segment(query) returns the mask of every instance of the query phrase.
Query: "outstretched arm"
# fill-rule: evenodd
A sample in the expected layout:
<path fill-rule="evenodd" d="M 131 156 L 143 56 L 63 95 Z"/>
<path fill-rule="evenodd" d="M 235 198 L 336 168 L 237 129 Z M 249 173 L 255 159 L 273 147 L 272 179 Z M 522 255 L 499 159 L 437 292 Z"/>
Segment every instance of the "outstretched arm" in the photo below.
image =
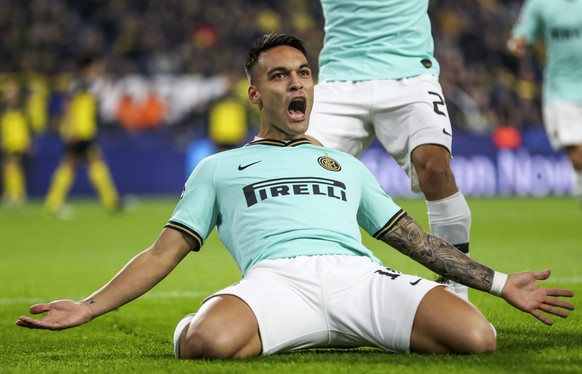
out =
<path fill-rule="evenodd" d="M 64 300 L 54 301 L 50 303 L 33 305 L 30 309 L 30 313 L 34 314 L 47 313 L 46 315 L 38 319 L 22 315 L 16 324 L 23 327 L 56 330 L 60 330 L 81 325 L 99 316 L 117 308 L 139 297 L 151 289 L 169 274 L 175 267 L 189 252 L 195 244 L 176 230 L 165 228 L 153 245 L 136 256 L 125 265 L 107 284 L 87 298 L 81 301 Z"/>
<path fill-rule="evenodd" d="M 470 287 L 486 292 L 490 291 L 493 282 L 494 270 L 478 263 L 465 255 L 449 243 L 438 237 L 424 231 L 420 225 L 409 215 L 405 215 L 395 226 L 380 238 L 381 240 L 438 274 Z"/>
<path fill-rule="evenodd" d="M 450 244 L 438 237 L 424 231 L 420 225 L 407 214 L 390 230 L 383 235 L 380 239 L 391 246 L 438 274 L 473 288 L 490 293 L 494 282 L 494 270 L 475 261 L 463 254 Z M 556 315 L 563 318 L 567 317 L 567 312 L 562 309 L 573 310 L 574 306 L 570 303 L 555 298 L 558 297 L 572 297 L 573 293 L 567 290 L 553 289 L 547 289 L 538 285 L 536 281 L 547 279 L 550 274 L 549 270 L 541 272 L 523 272 L 510 275 L 505 283 L 499 291 L 502 298 L 515 307 L 532 315 L 549 326 L 553 322 L 540 311 Z"/>

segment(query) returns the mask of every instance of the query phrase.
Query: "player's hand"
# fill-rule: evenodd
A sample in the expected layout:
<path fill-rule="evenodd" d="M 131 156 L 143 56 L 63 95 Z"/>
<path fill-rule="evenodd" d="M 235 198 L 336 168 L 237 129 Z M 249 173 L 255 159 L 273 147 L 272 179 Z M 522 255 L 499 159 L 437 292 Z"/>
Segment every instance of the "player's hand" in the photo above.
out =
<path fill-rule="evenodd" d="M 47 313 L 46 315 L 38 319 L 26 316 L 22 316 L 16 321 L 16 325 L 23 327 L 36 329 L 60 330 L 78 326 L 92 320 L 92 314 L 90 309 L 87 305 L 80 302 L 76 302 L 71 300 L 60 300 L 45 304 L 39 304 L 33 305 L 30 309 L 30 314 L 36 314 Z"/>
<path fill-rule="evenodd" d="M 513 54 L 518 57 L 522 57 L 524 55 L 526 50 L 527 44 L 525 37 L 511 37 L 507 42 L 507 47 L 509 51 Z"/>
<path fill-rule="evenodd" d="M 567 310 L 574 310 L 574 305 L 564 300 L 558 299 L 558 297 L 573 297 L 574 293 L 568 290 L 549 288 L 544 288 L 538 285 L 537 281 L 548 279 L 551 273 L 549 269 L 541 272 L 535 272 L 529 271 L 512 274 L 509 276 L 501 295 L 508 303 L 521 310 L 532 315 L 542 322 L 548 325 L 552 325 L 553 321 L 544 314 L 543 312 L 565 318 L 568 316 Z"/>

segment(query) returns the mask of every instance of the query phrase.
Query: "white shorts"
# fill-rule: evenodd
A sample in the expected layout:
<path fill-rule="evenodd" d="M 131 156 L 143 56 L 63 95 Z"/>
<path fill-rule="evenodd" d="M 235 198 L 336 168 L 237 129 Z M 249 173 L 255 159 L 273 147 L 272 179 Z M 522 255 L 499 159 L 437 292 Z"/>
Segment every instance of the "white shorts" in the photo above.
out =
<path fill-rule="evenodd" d="M 573 146 L 582 144 L 582 103 L 559 101 L 543 102 L 543 113 L 544 123 L 548 137 L 553 148 L 557 150 L 569 146 Z"/>
<path fill-rule="evenodd" d="M 418 305 L 427 292 L 439 284 L 419 277 L 407 275 L 385 268 L 365 257 L 354 256 L 327 255 L 323 256 L 302 256 L 288 259 L 264 260 L 253 266 L 240 282 L 216 293 L 207 299 L 224 294 L 235 295 L 247 303 L 257 318 L 262 343 L 263 355 L 306 348 L 327 347 L 353 347 L 370 346 L 396 352 L 409 352 L 412 326 Z"/>
<path fill-rule="evenodd" d="M 436 144 L 445 147 L 451 154 L 452 136 L 451 125 L 442 90 L 437 78 L 429 74 L 424 74 L 416 77 L 397 80 L 347 81 L 323 82 L 315 86 L 315 100 L 311 116 L 309 129 L 306 133 L 320 141 L 324 146 L 337 149 L 358 157 L 376 137 L 387 151 L 410 177 L 412 190 L 420 193 L 417 175 L 411 162 L 411 153 L 418 146 L 424 144 Z"/>

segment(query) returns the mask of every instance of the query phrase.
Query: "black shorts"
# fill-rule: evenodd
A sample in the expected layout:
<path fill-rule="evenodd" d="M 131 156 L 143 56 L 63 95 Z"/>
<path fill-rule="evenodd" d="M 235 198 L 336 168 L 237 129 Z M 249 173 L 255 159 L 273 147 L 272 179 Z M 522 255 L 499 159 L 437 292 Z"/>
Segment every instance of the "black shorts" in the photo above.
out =
<path fill-rule="evenodd" d="M 95 150 L 96 145 L 94 140 L 84 140 L 80 141 L 74 141 L 66 144 L 66 153 L 77 158 L 81 158 L 85 159 L 88 158 L 89 153 Z"/>

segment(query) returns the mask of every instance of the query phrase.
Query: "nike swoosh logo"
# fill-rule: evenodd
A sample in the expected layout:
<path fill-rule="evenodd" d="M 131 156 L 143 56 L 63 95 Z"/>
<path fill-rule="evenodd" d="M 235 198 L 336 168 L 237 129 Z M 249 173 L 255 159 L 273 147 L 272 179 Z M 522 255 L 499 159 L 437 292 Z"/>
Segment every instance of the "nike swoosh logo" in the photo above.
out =
<path fill-rule="evenodd" d="M 238 169 L 240 171 L 241 171 L 247 168 L 260 162 L 262 161 L 261 160 L 245 165 L 244 166 L 239 164 Z"/>
<path fill-rule="evenodd" d="M 445 128 L 443 128 L 442 131 L 445 135 L 452 136 L 452 134 L 448 132 L 447 132 Z"/>
<path fill-rule="evenodd" d="M 420 278 L 414 282 L 408 282 L 413 286 L 417 285 L 421 280 Z"/>

